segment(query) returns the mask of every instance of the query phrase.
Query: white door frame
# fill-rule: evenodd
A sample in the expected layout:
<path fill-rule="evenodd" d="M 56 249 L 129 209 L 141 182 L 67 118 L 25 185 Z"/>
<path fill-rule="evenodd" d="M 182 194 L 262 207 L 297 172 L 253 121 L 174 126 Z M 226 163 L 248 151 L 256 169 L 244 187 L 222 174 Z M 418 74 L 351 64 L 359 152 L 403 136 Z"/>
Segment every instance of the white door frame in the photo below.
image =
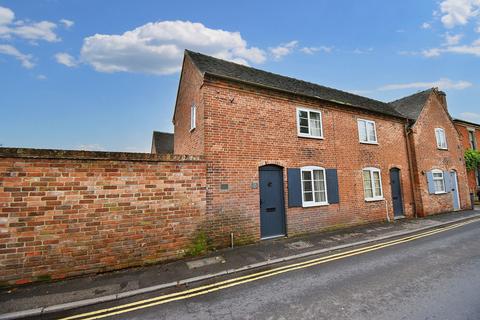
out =
<path fill-rule="evenodd" d="M 453 197 L 456 197 L 458 205 L 458 208 L 455 208 L 454 206 L 454 211 L 457 211 L 461 209 L 459 194 L 458 185 L 458 176 L 456 171 L 454 170 L 451 171 L 451 176 L 454 176 L 455 184 L 455 191 L 453 195 Z M 454 202 L 453 202 L 455 206 L 455 199 L 453 199 Z"/>

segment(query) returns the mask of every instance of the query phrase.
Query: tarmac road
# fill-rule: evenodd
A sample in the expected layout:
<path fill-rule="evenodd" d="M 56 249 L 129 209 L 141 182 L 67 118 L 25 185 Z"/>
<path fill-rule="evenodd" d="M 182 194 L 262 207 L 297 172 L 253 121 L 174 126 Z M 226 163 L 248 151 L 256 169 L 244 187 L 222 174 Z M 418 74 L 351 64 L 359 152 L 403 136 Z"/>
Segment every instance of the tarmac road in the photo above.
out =
<path fill-rule="evenodd" d="M 290 263 L 277 270 L 266 271 L 221 283 L 210 283 L 183 293 L 166 297 L 164 292 L 133 299 L 50 315 L 49 319 L 73 316 L 77 319 L 95 319 L 106 316 L 102 319 L 318 319 L 480 319 L 480 221 L 470 223 L 417 238 L 393 243 L 386 246 L 377 245 L 360 250 L 319 258 L 305 262 Z M 107 307 L 119 307 L 113 310 L 100 313 L 84 314 Z M 135 302 L 147 298 L 153 300 Z M 134 303 L 128 307 L 125 303 Z"/>

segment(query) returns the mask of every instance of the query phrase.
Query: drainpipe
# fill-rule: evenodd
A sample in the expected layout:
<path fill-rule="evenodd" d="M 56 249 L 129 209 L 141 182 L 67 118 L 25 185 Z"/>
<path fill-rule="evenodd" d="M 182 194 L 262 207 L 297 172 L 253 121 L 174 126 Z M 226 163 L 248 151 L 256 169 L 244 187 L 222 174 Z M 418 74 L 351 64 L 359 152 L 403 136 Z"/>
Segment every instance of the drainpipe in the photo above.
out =
<path fill-rule="evenodd" d="M 414 218 L 418 218 L 416 209 L 415 186 L 413 169 L 412 156 L 411 149 L 409 141 L 409 135 L 411 132 L 408 127 L 408 123 L 406 123 L 404 127 L 404 131 L 406 140 L 407 156 L 408 157 L 409 173 L 410 181 L 413 204 Z"/>

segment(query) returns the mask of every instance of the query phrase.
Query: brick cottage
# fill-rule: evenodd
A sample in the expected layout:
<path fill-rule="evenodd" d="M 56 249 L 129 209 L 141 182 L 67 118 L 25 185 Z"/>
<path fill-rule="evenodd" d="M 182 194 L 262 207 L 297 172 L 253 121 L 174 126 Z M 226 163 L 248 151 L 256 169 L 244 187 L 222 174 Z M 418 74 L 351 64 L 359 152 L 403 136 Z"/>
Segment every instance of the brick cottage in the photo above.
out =
<path fill-rule="evenodd" d="M 445 93 L 432 89 L 389 103 L 385 103 L 345 92 L 263 71 L 186 50 L 184 57 L 174 114 L 173 154 L 157 154 L 171 149 L 171 136 L 155 133 L 152 154 L 141 154 L 0 148 L 0 281 L 6 284 L 22 283 L 94 273 L 180 258 L 199 234 L 205 234 L 212 246 L 219 247 L 229 245 L 233 235 L 235 245 L 286 235 L 290 236 L 372 222 L 415 217 L 469 208 L 468 183 L 460 137 L 448 113 Z"/>

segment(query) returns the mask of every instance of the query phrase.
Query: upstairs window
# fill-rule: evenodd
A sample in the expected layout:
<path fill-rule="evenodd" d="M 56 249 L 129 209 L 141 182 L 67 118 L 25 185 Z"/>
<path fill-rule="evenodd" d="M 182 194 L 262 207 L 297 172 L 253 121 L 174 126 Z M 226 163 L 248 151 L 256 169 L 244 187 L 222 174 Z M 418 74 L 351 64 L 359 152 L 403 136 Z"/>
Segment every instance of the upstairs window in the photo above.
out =
<path fill-rule="evenodd" d="M 476 143 L 475 130 L 469 129 L 468 132 L 469 140 L 471 149 L 475 150 L 476 148 Z"/>
<path fill-rule="evenodd" d="M 194 130 L 196 127 L 196 109 L 197 109 L 195 104 L 192 104 L 191 109 L 191 124 L 190 131 Z"/>
<path fill-rule="evenodd" d="M 432 174 L 434 186 L 435 193 L 438 194 L 442 193 L 446 193 L 445 181 L 444 180 L 444 175 L 443 171 L 439 170 L 432 170 Z"/>
<path fill-rule="evenodd" d="M 300 108 L 297 108 L 297 116 L 298 136 L 306 137 L 319 138 L 323 138 L 322 116 L 320 111 L 313 110 Z"/>
<path fill-rule="evenodd" d="M 383 194 L 381 180 L 381 173 L 380 169 L 374 168 L 363 168 L 363 176 L 364 188 L 365 200 L 370 201 L 383 200 Z"/>
<path fill-rule="evenodd" d="M 320 167 L 310 166 L 301 168 L 302 201 L 302 206 L 305 207 L 320 205 L 324 205 L 328 204 L 327 197 L 327 193 L 326 178 L 325 169 Z"/>
<path fill-rule="evenodd" d="M 366 143 L 375 144 L 377 143 L 376 126 L 374 121 L 359 119 L 358 120 L 358 125 L 359 139 L 361 143 Z"/>
<path fill-rule="evenodd" d="M 435 131 L 436 140 L 438 149 L 447 149 L 447 143 L 445 134 L 445 130 L 441 128 L 436 128 Z"/>

